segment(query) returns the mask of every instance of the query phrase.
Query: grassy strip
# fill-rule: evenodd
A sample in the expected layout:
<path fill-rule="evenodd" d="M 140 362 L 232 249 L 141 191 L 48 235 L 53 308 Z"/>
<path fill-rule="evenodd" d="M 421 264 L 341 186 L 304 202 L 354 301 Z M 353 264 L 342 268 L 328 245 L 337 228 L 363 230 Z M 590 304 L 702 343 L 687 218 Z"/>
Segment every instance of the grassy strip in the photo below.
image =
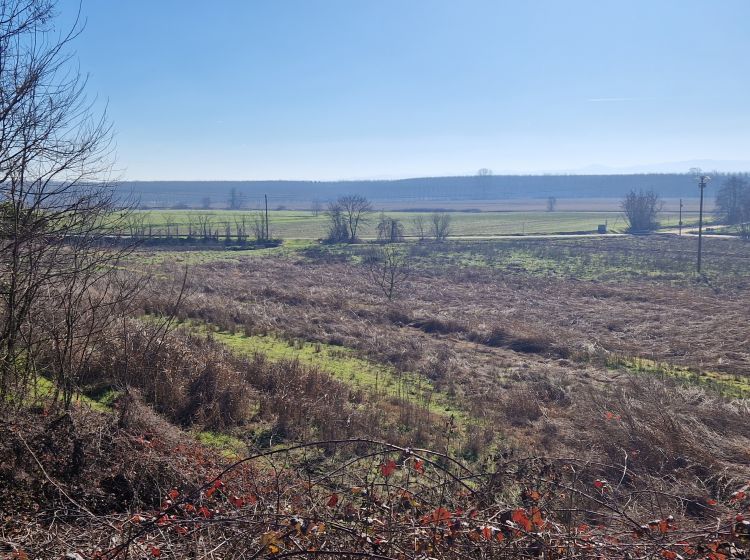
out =
<path fill-rule="evenodd" d="M 196 249 L 189 247 L 165 250 L 144 248 L 131 255 L 129 262 L 140 265 L 156 265 L 166 263 L 174 263 L 180 265 L 198 265 L 216 262 L 227 262 L 237 264 L 246 258 L 254 258 L 274 256 L 291 256 L 302 250 L 318 244 L 316 242 L 300 240 L 284 241 L 280 246 L 274 247 L 251 249 L 228 249 L 218 246 L 214 250 L 204 249 Z"/>
<path fill-rule="evenodd" d="M 608 363 L 608 367 L 622 367 L 633 373 L 657 375 L 663 377 L 673 378 L 688 384 L 701 386 L 717 392 L 723 396 L 731 398 L 750 398 L 750 379 L 740 376 L 711 371 L 697 372 L 682 366 L 677 366 L 643 358 L 630 358 L 618 357 Z"/>
<path fill-rule="evenodd" d="M 348 348 L 298 340 L 291 342 L 272 335 L 261 335 L 247 336 L 241 333 L 233 333 L 216 329 L 203 324 L 190 323 L 188 328 L 209 333 L 217 340 L 221 342 L 238 355 L 264 354 L 270 361 L 296 360 L 305 365 L 318 368 L 330 374 L 335 378 L 376 395 L 399 398 L 426 408 L 429 412 L 448 417 L 452 415 L 457 419 L 464 419 L 466 415 L 449 396 L 436 390 L 431 381 L 418 374 L 409 372 L 403 373 L 398 372 L 391 366 L 376 363 L 357 357 L 354 351 Z"/>

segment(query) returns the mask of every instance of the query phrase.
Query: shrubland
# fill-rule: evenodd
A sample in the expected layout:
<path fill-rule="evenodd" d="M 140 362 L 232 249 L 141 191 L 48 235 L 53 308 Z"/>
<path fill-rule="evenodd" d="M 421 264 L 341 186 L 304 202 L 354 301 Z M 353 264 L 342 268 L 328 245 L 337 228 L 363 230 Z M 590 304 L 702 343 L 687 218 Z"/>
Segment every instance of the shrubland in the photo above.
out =
<path fill-rule="evenodd" d="M 151 269 L 146 284 L 98 338 L 75 383 L 81 397 L 66 404 L 51 391 L 33 390 L 4 402 L 2 416 L 2 502 L 10 505 L 3 522 L 3 547 L 16 557 L 56 557 L 73 553 L 85 558 L 163 557 L 228 558 L 309 556 L 395 558 L 513 557 L 714 558 L 742 557 L 747 546 L 748 404 L 721 384 L 702 383 L 700 368 L 742 383 L 748 366 L 741 347 L 748 328 L 741 319 L 748 292 L 738 275 L 741 265 L 698 281 L 680 273 L 668 280 L 653 274 L 579 280 L 563 271 L 551 276 L 500 264 L 446 265 L 441 255 L 462 261 L 493 247 L 444 244 L 413 248 L 410 273 L 391 300 L 374 284 L 356 249 L 296 252 L 198 264 L 187 271 L 168 261 Z M 546 251 L 544 258 L 564 262 L 572 248 L 532 249 L 521 241 L 517 251 Z M 653 240 L 651 267 L 658 268 L 667 240 Z M 137 255 L 120 273 L 144 278 Z M 47 387 L 42 366 L 32 387 Z M 677 367 L 694 368 L 694 376 L 677 375 Z M 721 337 L 710 335 L 730 320 Z M 745 249 L 728 244 L 729 256 Z M 631 367 L 640 358 L 653 367 Z"/>

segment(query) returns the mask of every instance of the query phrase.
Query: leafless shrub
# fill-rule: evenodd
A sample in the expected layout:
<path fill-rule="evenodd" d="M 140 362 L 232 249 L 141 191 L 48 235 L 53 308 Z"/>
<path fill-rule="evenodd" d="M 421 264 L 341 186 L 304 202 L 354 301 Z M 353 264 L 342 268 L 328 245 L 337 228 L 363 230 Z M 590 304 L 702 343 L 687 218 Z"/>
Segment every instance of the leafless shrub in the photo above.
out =
<path fill-rule="evenodd" d="M 375 247 L 368 253 L 364 264 L 370 281 L 388 300 L 392 300 L 409 276 L 410 272 L 409 254 L 401 248 L 391 246 Z"/>
<path fill-rule="evenodd" d="M 450 228 L 451 218 L 450 214 L 443 212 L 436 212 L 431 215 L 430 231 L 433 238 L 436 242 L 441 242 L 447 239 L 450 234 Z"/>
<path fill-rule="evenodd" d="M 381 243 L 401 243 L 404 239 L 404 230 L 403 226 L 399 220 L 395 218 L 386 216 L 382 212 L 377 225 L 377 241 Z"/>

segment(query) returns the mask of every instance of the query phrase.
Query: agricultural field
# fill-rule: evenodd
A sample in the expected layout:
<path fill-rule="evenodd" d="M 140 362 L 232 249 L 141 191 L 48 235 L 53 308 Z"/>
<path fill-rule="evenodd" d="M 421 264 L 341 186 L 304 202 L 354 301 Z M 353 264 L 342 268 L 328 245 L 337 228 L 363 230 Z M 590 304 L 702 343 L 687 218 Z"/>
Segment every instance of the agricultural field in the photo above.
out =
<path fill-rule="evenodd" d="M 450 212 L 451 218 L 450 236 L 460 238 L 481 238 L 510 235 L 570 233 L 596 233 L 598 224 L 606 224 L 611 232 L 624 231 L 627 226 L 622 213 L 617 211 L 607 212 L 598 211 L 584 212 L 539 212 L 495 211 L 491 212 L 458 211 Z M 197 231 L 199 227 L 199 219 L 210 219 L 210 228 L 223 236 L 227 227 L 235 235 L 238 223 L 245 218 L 248 229 L 260 210 L 237 211 L 221 210 L 150 210 L 136 212 L 133 217 L 150 235 L 163 236 L 169 231 L 173 236 L 185 236 L 191 227 Z M 328 220 L 322 211 L 317 217 L 307 210 L 269 210 L 270 236 L 285 239 L 319 239 L 326 237 Z M 384 215 L 400 220 L 404 226 L 406 237 L 414 236 L 413 220 L 419 215 L 426 221 L 430 219 L 431 212 L 390 212 Z M 363 226 L 359 236 L 364 239 L 376 238 L 376 229 L 379 213 L 373 213 Z M 663 227 L 676 227 L 678 220 L 678 213 L 664 212 L 660 217 Z M 683 217 L 684 224 L 691 224 L 697 221 L 696 212 L 686 213 Z M 121 233 L 128 233 L 128 227 L 124 226 Z"/>

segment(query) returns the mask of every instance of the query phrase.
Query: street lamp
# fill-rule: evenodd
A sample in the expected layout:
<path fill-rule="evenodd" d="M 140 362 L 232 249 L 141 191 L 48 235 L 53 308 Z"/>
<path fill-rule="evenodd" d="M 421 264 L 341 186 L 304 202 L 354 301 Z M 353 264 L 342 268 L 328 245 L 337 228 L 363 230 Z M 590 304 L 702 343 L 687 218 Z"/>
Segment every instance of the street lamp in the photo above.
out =
<path fill-rule="evenodd" d="M 697 272 L 701 274 L 702 240 L 703 212 L 704 189 L 711 180 L 711 177 L 704 174 L 700 168 L 692 168 L 691 171 L 695 179 L 699 184 L 700 192 L 699 219 L 698 243 L 697 266 Z"/>

